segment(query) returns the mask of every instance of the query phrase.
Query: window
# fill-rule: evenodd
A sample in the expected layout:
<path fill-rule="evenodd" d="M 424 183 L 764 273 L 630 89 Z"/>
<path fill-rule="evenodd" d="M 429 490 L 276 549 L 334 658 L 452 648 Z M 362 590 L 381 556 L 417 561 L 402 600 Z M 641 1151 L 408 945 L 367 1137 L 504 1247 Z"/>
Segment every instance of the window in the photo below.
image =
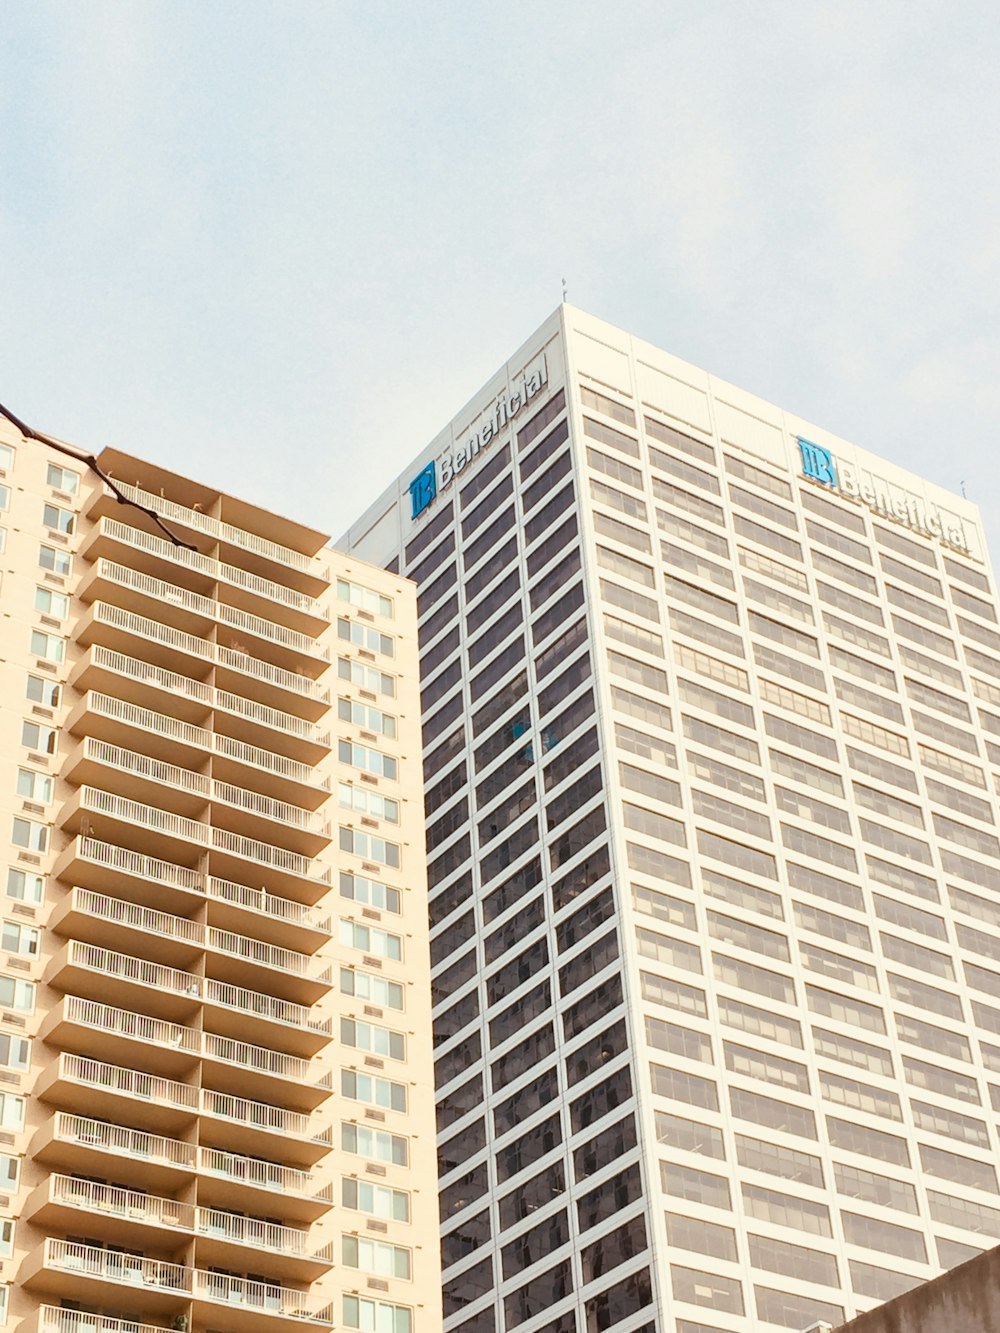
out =
<path fill-rule="evenodd" d="M 19 768 L 17 772 L 16 785 L 16 793 L 25 799 L 42 802 L 50 802 L 53 794 L 53 778 L 31 769 Z"/>
<path fill-rule="evenodd" d="M 664 1194 L 728 1210 L 731 1206 L 729 1181 L 723 1176 L 668 1161 L 660 1161 L 661 1187 Z"/>
<path fill-rule="evenodd" d="M 385 634 L 373 627 L 341 616 L 337 622 L 338 635 L 340 639 L 354 644 L 368 651 L 392 657 L 395 652 L 395 640 L 391 635 Z"/>
<path fill-rule="evenodd" d="M 367 789 L 355 786 L 351 783 L 341 782 L 338 786 L 338 802 L 341 807 L 360 812 L 374 818 L 382 819 L 395 823 L 399 823 L 399 802 Z"/>
<path fill-rule="evenodd" d="M 895 1134 L 869 1128 L 854 1121 L 848 1121 L 827 1115 L 826 1122 L 831 1144 L 835 1147 L 896 1165 L 910 1166 L 907 1142 Z"/>
<path fill-rule="evenodd" d="M 48 826 L 18 817 L 13 818 L 11 840 L 15 846 L 36 852 L 46 852 L 48 845 L 49 831 Z"/>
<path fill-rule="evenodd" d="M 1 1219 L 0 1224 L 0 1258 L 6 1259 L 12 1256 L 14 1245 L 15 1222 L 10 1219 Z"/>
<path fill-rule="evenodd" d="M 412 1312 L 408 1307 L 344 1294 L 343 1299 L 343 1323 L 346 1328 L 361 1330 L 365 1333 L 412 1333 Z"/>
<path fill-rule="evenodd" d="M 377 1005 L 402 1011 L 404 1005 L 404 992 L 401 984 L 389 981 L 382 977 L 348 968 L 342 968 L 340 972 L 340 987 L 342 992 Z"/>
<path fill-rule="evenodd" d="M 410 1221 L 410 1197 L 408 1192 L 379 1185 L 368 1181 L 345 1178 L 342 1181 L 342 1203 L 345 1208 L 367 1213 L 377 1217 L 406 1222 Z"/>
<path fill-rule="evenodd" d="M 11 1131 L 19 1131 L 24 1128 L 25 1114 L 25 1098 L 6 1093 L 0 1092 L 0 1128 Z"/>
<path fill-rule="evenodd" d="M 758 1219 L 789 1227 L 797 1231 L 831 1237 L 832 1233 L 828 1206 L 760 1186 L 744 1183 L 742 1189 L 745 1210 L 749 1215 Z"/>
<path fill-rule="evenodd" d="M 341 739 L 338 743 L 338 758 L 341 763 L 351 764 L 373 774 L 394 780 L 398 777 L 398 762 L 396 758 L 385 754 L 377 750 Z"/>
<path fill-rule="evenodd" d="M 50 529 L 68 535 L 73 533 L 75 525 L 75 517 L 73 512 L 48 503 L 43 506 L 43 523 Z"/>
<path fill-rule="evenodd" d="M 363 1269 L 378 1276 L 407 1280 L 411 1279 L 411 1252 L 408 1248 L 362 1237 L 343 1235 L 342 1240 L 342 1252 L 343 1262 L 346 1267 Z"/>
<path fill-rule="evenodd" d="M 390 1110 L 405 1112 L 407 1104 L 406 1086 L 384 1078 L 349 1070 L 341 1069 L 341 1092 L 345 1098 Z"/>
<path fill-rule="evenodd" d="M 402 937 L 375 927 L 368 926 L 352 920 L 341 918 L 339 936 L 341 944 L 396 961 L 402 958 Z"/>
<path fill-rule="evenodd" d="M 40 567 L 61 576 L 69 576 L 72 572 L 72 556 L 67 552 L 43 543 L 40 545 L 38 562 Z"/>
<path fill-rule="evenodd" d="M 0 929 L 0 948 L 8 952 L 33 957 L 38 954 L 40 933 L 37 928 L 9 920 L 4 920 Z"/>
<path fill-rule="evenodd" d="M 31 1049 L 31 1043 L 29 1039 L 0 1034 L 0 1066 L 20 1070 L 26 1070 L 30 1067 Z"/>
<path fill-rule="evenodd" d="M 401 850 L 398 844 L 373 836 L 361 831 L 341 826 L 339 836 L 340 849 L 393 868 L 399 868 L 401 861 Z"/>
<path fill-rule="evenodd" d="M 338 660 L 338 676 L 374 693 L 383 693 L 393 697 L 396 693 L 396 684 L 395 677 L 359 661 L 341 656 Z"/>
<path fill-rule="evenodd" d="M 812 1154 L 778 1145 L 772 1142 L 741 1134 L 736 1134 L 737 1158 L 741 1165 L 748 1169 L 762 1172 L 822 1189 L 824 1185 L 823 1169 L 820 1159 Z"/>
<path fill-rule="evenodd" d="M 741 1315 L 745 1312 L 741 1284 L 738 1280 L 672 1264 L 670 1268 L 673 1294 L 675 1299 L 717 1310 Z"/>
<path fill-rule="evenodd" d="M 33 1012 L 35 1001 L 35 986 L 33 982 L 0 976 L 0 1006 L 27 1013 Z"/>
<path fill-rule="evenodd" d="M 43 614 L 63 619 L 68 613 L 69 607 L 69 599 L 67 595 L 38 585 L 35 590 L 34 605 L 36 610 Z"/>
<path fill-rule="evenodd" d="M 388 1029 L 376 1024 L 345 1017 L 341 1017 L 341 1043 L 345 1046 L 369 1051 L 377 1055 L 399 1060 L 406 1059 L 406 1040 L 404 1034 Z"/>
<path fill-rule="evenodd" d="M 6 888 L 7 896 L 18 901 L 34 904 L 40 904 L 44 897 L 44 878 L 39 875 L 29 873 L 19 869 L 9 868 L 7 873 Z"/>
<path fill-rule="evenodd" d="M 407 1137 L 362 1125 L 342 1122 L 341 1147 L 346 1152 L 397 1165 L 407 1166 L 409 1158 Z"/>
<path fill-rule="evenodd" d="M 721 1130 L 665 1111 L 655 1110 L 655 1118 L 657 1141 L 665 1146 L 718 1159 L 725 1159 L 725 1149 Z"/>
<path fill-rule="evenodd" d="M 337 578 L 337 595 L 339 599 L 368 612 L 389 617 L 393 616 L 393 600 L 360 584 Z"/>
<path fill-rule="evenodd" d="M 349 872 L 341 872 L 340 877 L 340 897 L 379 909 L 398 914 L 401 910 L 401 895 L 400 890 Z"/>
<path fill-rule="evenodd" d="M 76 472 L 53 463 L 48 463 L 46 478 L 49 487 L 71 494 L 77 494 L 81 476 Z"/>
<path fill-rule="evenodd" d="M 29 674 L 27 678 L 26 691 L 26 697 L 31 701 L 50 708 L 56 708 L 60 701 L 60 686 L 55 682 Z"/>
<path fill-rule="evenodd" d="M 56 635 L 49 634 L 38 630 L 32 630 L 30 637 L 30 651 L 35 657 L 59 664 L 65 660 L 66 640 Z"/>
<path fill-rule="evenodd" d="M 846 1242 L 922 1263 L 927 1263 L 925 1243 L 922 1235 L 913 1229 L 842 1210 L 841 1214 Z"/>

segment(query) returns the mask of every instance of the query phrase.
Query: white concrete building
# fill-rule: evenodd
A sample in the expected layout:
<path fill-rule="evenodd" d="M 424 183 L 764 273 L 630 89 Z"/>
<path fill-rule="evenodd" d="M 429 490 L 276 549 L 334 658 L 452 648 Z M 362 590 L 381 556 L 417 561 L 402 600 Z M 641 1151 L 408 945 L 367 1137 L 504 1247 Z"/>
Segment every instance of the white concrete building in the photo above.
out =
<path fill-rule="evenodd" d="M 547 321 L 341 540 L 353 554 L 415 578 L 419 596 L 446 1326 L 466 1333 L 737 1332 L 838 1324 L 1000 1240 L 997 1169 L 1000 1098 L 1000 637 L 997 596 L 974 505 L 565 305 Z"/>

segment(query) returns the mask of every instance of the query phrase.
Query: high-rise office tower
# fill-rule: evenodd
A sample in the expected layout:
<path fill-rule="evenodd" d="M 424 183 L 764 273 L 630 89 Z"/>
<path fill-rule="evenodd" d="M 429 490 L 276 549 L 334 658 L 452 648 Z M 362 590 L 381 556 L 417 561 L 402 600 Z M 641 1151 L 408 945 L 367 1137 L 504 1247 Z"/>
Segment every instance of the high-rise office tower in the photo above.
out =
<path fill-rule="evenodd" d="M 467 1333 L 719 1332 L 795 1329 L 865 1309 L 1000 1240 L 997 1113 L 1000 1109 L 1000 853 L 996 824 L 1000 750 L 1000 635 L 997 600 L 975 506 L 566 306 L 550 318 L 344 538 L 346 548 L 416 579 L 419 596 L 446 1326 Z"/>
<path fill-rule="evenodd" d="M 121 503 L 86 464 L 5 427 L 0 438 L 0 738 L 0 813 L 5 860 L 0 876 L 3 955 L 0 959 L 0 1325 L 28 1333 L 268 1333 L 345 1328 L 393 1333 L 435 1333 L 441 1323 L 435 1172 L 429 974 L 420 770 L 415 597 L 405 581 L 324 549 L 325 535 L 127 455 L 105 450 L 99 462 L 125 496 L 152 512 Z"/>

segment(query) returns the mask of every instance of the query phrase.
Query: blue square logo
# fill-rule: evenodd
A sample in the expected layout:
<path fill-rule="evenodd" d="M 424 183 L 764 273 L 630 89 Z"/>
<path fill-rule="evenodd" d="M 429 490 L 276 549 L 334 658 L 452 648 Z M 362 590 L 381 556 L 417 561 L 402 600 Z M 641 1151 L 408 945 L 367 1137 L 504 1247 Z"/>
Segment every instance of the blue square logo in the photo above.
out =
<path fill-rule="evenodd" d="M 832 485 L 836 484 L 836 470 L 833 456 L 828 450 L 805 439 L 799 437 L 798 442 L 802 458 L 803 470 L 804 475 L 821 483 Z"/>
<path fill-rule="evenodd" d="M 436 481 L 436 463 L 432 460 L 411 482 L 409 488 L 411 500 L 411 518 L 417 518 L 434 500 L 437 492 Z"/>

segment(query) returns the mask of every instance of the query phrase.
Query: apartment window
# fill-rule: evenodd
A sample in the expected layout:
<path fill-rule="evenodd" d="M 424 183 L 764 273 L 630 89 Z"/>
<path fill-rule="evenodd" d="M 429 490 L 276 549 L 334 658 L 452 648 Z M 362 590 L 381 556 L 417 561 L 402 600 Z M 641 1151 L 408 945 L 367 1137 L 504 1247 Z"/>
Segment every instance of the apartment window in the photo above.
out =
<path fill-rule="evenodd" d="M 0 1189 L 11 1191 L 17 1190 L 20 1171 L 20 1158 L 5 1154 L 0 1156 Z M 0 1327 L 3 1327 L 3 1319 L 6 1313 L 6 1287 L 0 1287 Z"/>
<path fill-rule="evenodd" d="M 678 1248 L 734 1262 L 738 1259 L 734 1229 L 717 1224 L 699 1220 L 667 1211 L 666 1218 L 669 1244 Z"/>
<path fill-rule="evenodd" d="M 31 1043 L 29 1039 L 0 1034 L 0 1066 L 11 1069 L 26 1070 L 30 1067 L 31 1051 Z"/>
<path fill-rule="evenodd" d="M 81 474 L 53 463 L 48 463 L 46 478 L 49 487 L 71 494 L 77 494 L 79 487 Z"/>
<path fill-rule="evenodd" d="M 0 976 L 0 1007 L 12 1009 L 19 1012 L 30 1013 L 34 1011 L 35 997 L 35 983 L 8 977 Z"/>
<path fill-rule="evenodd" d="M 11 1094 L 0 1092 L 0 1128 L 10 1131 L 19 1131 L 23 1129 L 25 1118 L 25 1098 Z"/>
<path fill-rule="evenodd" d="M 340 849 L 393 868 L 399 868 L 402 859 L 399 845 L 354 829 L 341 826 L 339 836 Z"/>
<path fill-rule="evenodd" d="M 345 1017 L 340 1019 L 341 1033 L 341 1042 L 343 1046 L 369 1051 L 377 1055 L 403 1061 L 406 1057 L 406 1039 L 403 1033 L 397 1032 L 376 1024 Z"/>
<path fill-rule="evenodd" d="M 75 517 L 73 512 L 52 504 L 46 503 L 43 507 L 43 523 L 48 529 L 68 535 L 73 533 L 75 524 Z"/>
<path fill-rule="evenodd" d="M 339 617 L 337 623 L 338 637 L 342 640 L 352 643 L 368 651 L 392 657 L 395 653 L 395 640 L 391 635 L 385 634 L 373 627 L 345 617 Z"/>
<path fill-rule="evenodd" d="M 26 799 L 41 802 L 50 802 L 53 794 L 53 778 L 31 769 L 19 768 L 17 772 L 16 785 L 16 791 L 18 795 Z"/>
<path fill-rule="evenodd" d="M 38 630 L 32 630 L 30 637 L 30 651 L 35 657 L 55 663 L 61 663 L 65 660 L 66 640 L 56 635 L 49 634 Z"/>
<path fill-rule="evenodd" d="M 342 1179 L 342 1203 L 345 1208 L 366 1213 L 376 1217 L 405 1222 L 410 1222 L 410 1197 L 407 1192 L 361 1180 L 346 1178 Z"/>
<path fill-rule="evenodd" d="M 402 960 L 402 938 L 398 935 L 348 919 L 341 918 L 339 936 L 341 945 L 360 949 L 366 952 L 397 961 Z"/>
<path fill-rule="evenodd" d="M 10 1258 L 13 1254 L 15 1229 L 15 1222 L 10 1219 L 0 1219 L 0 1259 Z"/>
<path fill-rule="evenodd" d="M 67 552 L 43 543 L 40 546 L 38 563 L 42 568 L 61 576 L 69 576 L 72 572 L 72 556 Z"/>
<path fill-rule="evenodd" d="M 401 1011 L 404 1007 L 404 991 L 402 985 L 369 973 L 343 967 L 340 972 L 340 988 L 342 992 L 373 1004 Z"/>
<path fill-rule="evenodd" d="M 344 1122 L 342 1126 L 341 1143 L 342 1150 L 349 1153 L 397 1165 L 406 1166 L 409 1160 L 408 1139 L 400 1135 L 362 1125 Z"/>
<path fill-rule="evenodd" d="M 740 1164 L 748 1169 L 762 1172 L 822 1189 L 824 1185 L 823 1169 L 820 1159 L 812 1154 L 778 1145 L 772 1142 L 741 1134 L 736 1134 L 737 1157 Z"/>
<path fill-rule="evenodd" d="M 398 914 L 401 910 L 401 895 L 400 890 L 349 872 L 341 872 L 340 877 L 340 897 Z"/>
<path fill-rule="evenodd" d="M 4 920 L 0 929 L 0 948 L 8 952 L 30 957 L 38 955 L 40 933 L 37 928 L 9 920 Z"/>
<path fill-rule="evenodd" d="M 360 584 L 337 578 L 337 598 L 370 613 L 382 615 L 391 618 L 394 613 L 392 599 Z"/>
<path fill-rule="evenodd" d="M 389 1110 L 405 1112 L 407 1105 L 407 1094 L 405 1085 L 386 1079 L 350 1070 L 341 1069 L 341 1092 L 345 1098 Z"/>
<path fill-rule="evenodd" d="M 345 1267 L 359 1269 L 381 1277 L 409 1280 L 412 1275 L 412 1254 L 408 1248 L 362 1237 L 343 1235 L 342 1240 L 342 1257 Z"/>
<path fill-rule="evenodd" d="M 13 818 L 11 840 L 15 846 L 35 852 L 44 852 L 48 849 L 49 831 L 48 826 L 18 817 Z"/>
<path fill-rule="evenodd" d="M 343 1299 L 343 1322 L 345 1327 L 368 1333 L 412 1333 L 412 1310 L 408 1307 L 344 1294 Z"/>
<path fill-rule="evenodd" d="M 655 1120 L 657 1141 L 665 1146 L 717 1159 L 724 1160 L 726 1155 L 721 1130 L 705 1124 L 701 1121 L 695 1121 L 665 1111 L 655 1110 Z"/>
<path fill-rule="evenodd" d="M 29 873 L 19 869 L 9 868 L 7 872 L 6 891 L 7 896 L 18 901 L 33 904 L 40 904 L 44 897 L 44 878 L 39 875 Z"/>
<path fill-rule="evenodd" d="M 43 614 L 62 619 L 69 613 L 69 599 L 67 595 L 38 585 L 35 590 L 34 603 L 35 609 Z"/>
<path fill-rule="evenodd" d="M 374 693 L 383 693 L 393 697 L 396 693 L 396 684 L 395 677 L 354 659 L 339 657 L 338 662 L 338 676 Z"/>
<path fill-rule="evenodd" d="M 399 802 L 363 787 L 357 787 L 350 783 L 340 782 L 338 786 L 338 802 L 341 807 L 394 823 L 399 823 Z"/>
<path fill-rule="evenodd" d="M 832 1233 L 828 1206 L 760 1186 L 744 1183 L 742 1189 L 745 1209 L 749 1215 L 758 1219 L 792 1228 L 797 1231 L 831 1237 Z"/>
<path fill-rule="evenodd" d="M 60 701 L 60 686 L 56 683 L 47 679 L 28 674 L 26 688 L 26 697 L 31 701 L 50 708 L 56 708 Z"/>

